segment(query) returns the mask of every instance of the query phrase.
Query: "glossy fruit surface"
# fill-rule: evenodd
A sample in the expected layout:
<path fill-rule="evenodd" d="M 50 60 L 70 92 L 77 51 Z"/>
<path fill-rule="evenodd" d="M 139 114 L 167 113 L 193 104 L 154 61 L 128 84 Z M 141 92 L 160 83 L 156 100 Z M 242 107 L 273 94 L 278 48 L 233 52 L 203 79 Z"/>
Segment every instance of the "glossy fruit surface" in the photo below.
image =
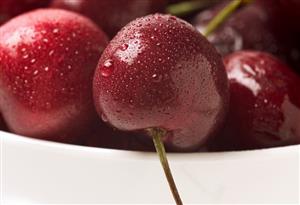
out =
<path fill-rule="evenodd" d="M 291 31 L 287 23 L 280 21 L 274 21 L 273 16 L 277 14 L 273 8 L 274 13 L 268 12 L 271 8 L 267 8 L 258 3 L 254 3 L 244 7 L 237 11 L 219 28 L 208 38 L 216 47 L 219 52 L 223 55 L 231 53 L 235 51 L 248 49 L 268 52 L 273 54 L 285 61 L 294 68 L 300 70 L 300 42 L 296 33 Z M 211 9 L 207 10 L 199 14 L 194 20 L 194 24 L 198 29 L 199 31 L 203 31 L 208 23 L 227 3 L 222 3 Z"/>
<path fill-rule="evenodd" d="M 262 148 L 296 144 L 300 144 L 300 97 L 299 93 L 300 85 L 300 79 L 291 69 L 274 57 L 266 53 L 246 51 L 242 51 L 231 54 L 224 59 L 225 66 L 227 70 L 229 80 L 231 97 L 230 100 L 230 109 L 226 123 L 226 127 L 223 136 L 219 136 L 219 145 L 226 149 L 247 149 Z"/>
<path fill-rule="evenodd" d="M 49 4 L 50 0 L 1 0 L 0 3 L 0 24 L 1 24 L 13 17 L 27 11 L 38 8 L 47 6 Z"/>
<path fill-rule="evenodd" d="M 66 0 L 54 0 L 51 5 L 52 7 L 65 9 L 75 11 L 84 15 L 90 18 L 97 24 L 111 37 L 112 37 L 124 26 L 129 22 L 139 17 L 152 13 L 163 11 L 167 2 L 166 0 L 72 0 L 74 1 Z"/>
<path fill-rule="evenodd" d="M 189 24 L 175 17 L 168 15 L 154 14 L 135 20 L 122 29 L 110 43 L 104 52 L 99 62 L 94 79 L 94 97 L 96 107 L 103 120 L 108 122 L 118 129 L 130 131 L 151 128 L 161 128 L 167 130 L 169 134 L 163 139 L 166 145 L 180 151 L 197 149 L 209 136 L 213 134 L 222 123 L 227 105 L 228 91 L 227 79 L 221 57 L 207 40 Z"/>
<path fill-rule="evenodd" d="M 41 9 L 17 17 L 0 27 L 0 109 L 5 120 L 11 131 L 22 135 L 45 139 L 61 141 L 68 141 L 83 133 L 89 126 L 90 122 L 96 118 L 96 113 L 94 109 L 92 95 L 92 84 L 93 74 L 100 56 L 107 43 L 107 38 L 103 32 L 94 24 L 90 20 L 75 13 L 56 9 Z"/>

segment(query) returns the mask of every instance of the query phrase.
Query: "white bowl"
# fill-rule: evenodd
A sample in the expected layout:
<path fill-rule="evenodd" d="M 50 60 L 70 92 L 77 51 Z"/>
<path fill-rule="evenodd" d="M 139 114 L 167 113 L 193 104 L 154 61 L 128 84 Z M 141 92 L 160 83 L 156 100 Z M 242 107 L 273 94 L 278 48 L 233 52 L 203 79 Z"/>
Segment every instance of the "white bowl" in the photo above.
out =
<path fill-rule="evenodd" d="M 160 163 L 155 153 L 149 153 L 103 149 L 78 146 L 42 141 L 0 132 L 1 142 L 1 170 L 2 204 L 46 203 L 51 204 L 58 203 L 62 204 L 73 203 L 81 204 L 94 203 L 173 203 Z M 299 156 L 300 146 L 289 146 L 285 147 L 252 151 L 216 153 L 170 154 L 168 155 L 173 173 L 184 203 L 292 203 L 299 204 Z"/>

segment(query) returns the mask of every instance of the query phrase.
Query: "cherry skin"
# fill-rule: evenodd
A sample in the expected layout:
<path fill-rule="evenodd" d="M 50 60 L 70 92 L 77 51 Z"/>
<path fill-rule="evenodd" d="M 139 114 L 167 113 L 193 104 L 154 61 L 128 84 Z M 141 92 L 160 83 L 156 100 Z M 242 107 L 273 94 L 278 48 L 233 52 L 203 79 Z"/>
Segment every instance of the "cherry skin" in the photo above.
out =
<path fill-rule="evenodd" d="M 140 18 L 130 23 L 120 31 L 107 47 L 100 59 L 94 78 L 94 97 L 97 110 L 102 119 L 120 130 L 128 131 L 145 130 L 149 128 L 158 128 L 168 131 L 163 139 L 167 147 L 180 151 L 191 151 L 196 149 L 208 139 L 220 126 L 223 122 L 223 118 L 227 107 L 228 89 L 226 73 L 220 56 L 212 45 L 193 27 L 184 21 L 169 15 L 156 14 Z"/>
<path fill-rule="evenodd" d="M 0 131 L 6 131 L 7 129 L 3 119 L 0 113 Z"/>
<path fill-rule="evenodd" d="M 298 68 L 300 64 L 300 42 L 296 33 L 290 31 L 290 28 L 284 23 L 278 24 L 274 22 L 273 15 L 276 15 L 268 12 L 266 8 L 259 3 L 255 2 L 237 11 L 208 38 L 216 47 L 219 52 L 223 55 L 226 55 L 235 51 L 249 49 L 267 52 L 277 56 L 288 63 L 293 67 Z M 226 2 L 220 4 L 213 8 L 200 13 L 194 20 L 194 24 L 199 31 L 203 32 L 208 23 L 226 4 Z"/>
<path fill-rule="evenodd" d="M 88 135 L 85 139 L 84 145 L 92 147 L 96 147 L 114 149 L 122 150 L 141 151 L 155 151 L 153 144 L 149 138 L 146 142 L 142 133 L 123 132 L 118 130 L 117 130 L 102 123 L 97 123 L 97 125 L 94 129 L 92 134 Z"/>
<path fill-rule="evenodd" d="M 76 13 L 55 9 L 41 9 L 18 16 L 4 25 L 0 29 L 0 110 L 10 130 L 15 133 L 37 138 L 67 142 L 86 132 L 91 123 L 97 116 L 93 105 L 92 88 L 93 74 L 100 56 L 108 42 L 105 34 L 93 23 L 88 19 Z"/>
<path fill-rule="evenodd" d="M 166 0 L 72 0 L 74 1 L 66 0 L 53 0 L 51 6 L 57 8 L 65 9 L 75 11 L 84 15 L 92 19 L 96 23 L 111 37 L 112 37 L 124 26 L 129 22 L 137 18 L 154 12 L 163 11 L 167 3 Z"/>
<path fill-rule="evenodd" d="M 300 25 L 299 21 L 300 15 L 299 11 L 300 9 L 300 1 L 298 0 L 257 0 L 257 3 L 263 6 L 266 11 L 272 18 L 273 23 L 276 23 L 279 27 L 283 25 L 288 26 L 294 31 L 292 32 L 300 32 Z"/>
<path fill-rule="evenodd" d="M 1 24 L 6 21 L 15 16 L 27 11 L 41 7 L 45 7 L 49 4 L 50 0 L 1 0 L 0 3 L 0 24 Z"/>
<path fill-rule="evenodd" d="M 240 51 L 225 57 L 224 61 L 229 80 L 230 94 L 230 107 L 225 130 L 223 136 L 218 136 L 216 145 L 224 149 L 235 150 L 273 147 L 296 144 L 300 144 L 300 97 L 299 93 L 300 85 L 300 79 L 291 69 L 274 57 L 266 53 L 249 51 Z"/>

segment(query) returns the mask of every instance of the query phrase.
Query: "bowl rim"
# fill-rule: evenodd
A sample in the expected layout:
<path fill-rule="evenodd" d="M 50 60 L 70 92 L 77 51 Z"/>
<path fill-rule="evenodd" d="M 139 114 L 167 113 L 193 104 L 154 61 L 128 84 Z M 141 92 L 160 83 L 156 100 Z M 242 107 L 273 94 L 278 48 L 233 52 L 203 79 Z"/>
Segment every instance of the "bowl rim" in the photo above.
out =
<path fill-rule="evenodd" d="M 36 144 L 37 145 L 45 150 L 49 151 L 53 150 L 66 153 L 72 153 L 83 154 L 86 156 L 101 156 L 126 160 L 157 160 L 156 152 L 138 151 L 122 150 L 105 148 L 93 147 L 78 145 L 55 142 L 38 139 L 31 138 L 10 133 L 2 131 L 0 131 L 0 135 L 1 149 L 2 150 L 4 143 L 8 143 L 11 145 L 20 145 L 27 149 L 32 149 L 32 146 L 37 148 Z M 262 159 L 272 157 L 277 157 L 286 156 L 286 154 L 291 154 L 296 153 L 300 154 L 300 145 L 289 145 L 291 146 L 286 146 L 270 148 L 251 150 L 236 151 L 216 152 L 205 152 L 183 153 L 167 153 L 169 158 L 178 162 L 195 161 L 201 160 L 206 161 L 217 161 L 255 159 Z"/>

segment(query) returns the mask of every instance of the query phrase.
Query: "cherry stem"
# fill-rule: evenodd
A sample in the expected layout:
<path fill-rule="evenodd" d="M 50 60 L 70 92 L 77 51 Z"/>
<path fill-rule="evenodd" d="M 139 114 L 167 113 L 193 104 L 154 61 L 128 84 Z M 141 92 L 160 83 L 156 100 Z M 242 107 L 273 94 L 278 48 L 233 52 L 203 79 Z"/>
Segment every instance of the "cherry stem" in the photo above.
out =
<path fill-rule="evenodd" d="M 207 7 L 217 2 L 219 0 L 188 0 L 190 1 L 186 1 L 179 3 L 173 4 L 167 7 L 167 10 L 166 8 L 167 13 L 177 16 L 183 16 L 191 13 L 196 11 Z"/>
<path fill-rule="evenodd" d="M 235 12 L 241 5 L 245 5 L 249 4 L 253 2 L 253 0 L 232 0 L 229 4 L 218 13 L 209 23 L 206 27 L 205 31 L 203 33 L 204 36 L 207 37 L 212 33 L 223 23 L 227 20 L 229 16 Z"/>
<path fill-rule="evenodd" d="M 152 136 L 153 137 L 153 141 L 158 155 L 166 177 L 171 191 L 173 195 L 173 197 L 177 205 L 181 205 L 183 204 L 178 191 L 170 169 L 164 145 L 162 141 L 162 137 L 164 137 L 166 133 L 166 131 L 158 128 L 152 128 L 148 130 L 151 137 Z"/>

